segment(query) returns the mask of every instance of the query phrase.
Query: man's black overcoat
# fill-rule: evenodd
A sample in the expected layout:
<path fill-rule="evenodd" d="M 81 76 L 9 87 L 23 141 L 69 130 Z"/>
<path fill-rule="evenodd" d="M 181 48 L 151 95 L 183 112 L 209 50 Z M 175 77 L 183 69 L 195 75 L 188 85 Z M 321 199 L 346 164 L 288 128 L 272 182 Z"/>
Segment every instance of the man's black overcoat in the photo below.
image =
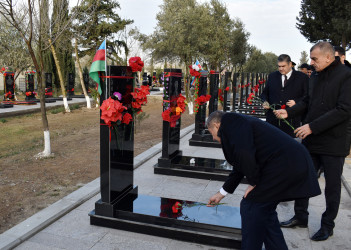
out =
<path fill-rule="evenodd" d="M 307 75 L 301 72 L 293 70 L 293 71 L 284 88 L 282 86 L 282 74 L 278 71 L 271 73 L 268 78 L 266 86 L 260 96 L 262 100 L 276 105 L 276 109 L 280 109 L 281 105 L 285 105 L 290 100 L 294 100 L 297 104 L 303 97 L 307 95 L 309 79 Z M 273 113 L 271 109 L 267 111 L 266 116 L 267 122 L 277 127 L 294 138 L 295 136 L 293 129 L 283 122 L 278 120 Z M 301 117 L 297 116 L 292 119 L 288 118 L 289 123 L 295 128 L 300 127 Z"/>
<path fill-rule="evenodd" d="M 350 140 L 347 134 L 347 128 L 349 120 L 351 116 L 351 70 L 340 63 L 339 57 L 322 71 L 314 73 L 311 77 L 310 82 L 311 93 L 294 106 L 287 110 L 289 118 L 307 112 L 305 122 L 310 126 L 312 133 L 305 138 L 303 142 L 311 154 L 320 154 L 325 155 L 340 156 L 344 157 L 348 155 L 350 150 Z"/>
<path fill-rule="evenodd" d="M 218 134 L 221 139 L 222 148 L 226 159 L 233 166 L 233 170 L 223 186 L 224 190 L 232 194 L 245 175 L 250 185 L 256 186 L 249 194 L 247 198 L 258 202 L 279 201 L 293 200 L 298 198 L 311 197 L 318 195 L 321 193 L 311 157 L 305 147 L 277 128 L 256 118 L 240 114 L 232 113 L 226 113 L 222 118 Z"/>

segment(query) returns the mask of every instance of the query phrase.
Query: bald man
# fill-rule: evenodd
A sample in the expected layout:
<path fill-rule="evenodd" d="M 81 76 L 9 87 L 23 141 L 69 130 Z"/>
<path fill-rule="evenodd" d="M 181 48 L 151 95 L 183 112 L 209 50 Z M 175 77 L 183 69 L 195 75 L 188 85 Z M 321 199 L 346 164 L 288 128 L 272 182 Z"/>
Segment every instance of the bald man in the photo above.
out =
<path fill-rule="evenodd" d="M 335 225 L 334 221 L 338 213 L 341 194 L 341 177 L 345 158 L 349 153 L 349 146 L 347 134 L 347 128 L 348 122 L 351 116 L 351 70 L 343 65 L 340 61 L 339 57 L 335 57 L 335 51 L 332 45 L 327 42 L 319 42 L 312 47 L 310 51 L 311 65 L 315 67 L 316 73 L 312 75 L 309 84 L 312 88 L 304 99 L 292 107 L 286 110 L 279 110 L 275 111 L 275 116 L 283 118 L 292 117 L 307 111 L 304 125 L 295 130 L 296 136 L 304 140 L 301 142 L 306 146 L 311 155 L 314 165 L 317 170 L 322 166 L 324 168 L 326 209 L 322 216 L 320 230 L 312 236 L 311 240 L 318 241 L 325 240 L 332 236 Z M 284 227 L 307 226 L 308 218 L 308 199 L 295 200 L 295 214 L 293 218 L 280 224 Z"/>

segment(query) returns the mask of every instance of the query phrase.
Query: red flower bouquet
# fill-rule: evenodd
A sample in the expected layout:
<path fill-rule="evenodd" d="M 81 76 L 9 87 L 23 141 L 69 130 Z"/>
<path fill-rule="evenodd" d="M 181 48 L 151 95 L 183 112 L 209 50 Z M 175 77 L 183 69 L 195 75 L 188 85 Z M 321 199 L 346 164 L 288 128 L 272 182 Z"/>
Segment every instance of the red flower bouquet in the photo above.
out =
<path fill-rule="evenodd" d="M 182 113 L 186 111 L 185 97 L 180 94 L 179 95 L 176 100 L 171 100 L 170 103 L 176 103 L 177 106 L 171 106 L 167 108 L 167 109 L 163 111 L 162 116 L 163 120 L 169 122 L 171 127 L 175 127 L 176 125 L 177 120 L 180 118 Z"/>
<path fill-rule="evenodd" d="M 199 105 L 201 105 L 209 101 L 211 97 L 211 95 L 203 95 L 199 97 L 194 101 Z"/>
<path fill-rule="evenodd" d="M 108 126 L 112 126 L 112 122 L 122 121 L 123 117 L 123 111 L 127 109 L 126 107 L 122 105 L 119 101 L 115 100 L 110 97 L 109 98 L 103 101 L 103 103 L 100 108 L 102 112 L 101 114 L 101 118 Z"/>
<path fill-rule="evenodd" d="M 129 60 L 129 65 L 132 69 L 132 72 L 135 72 L 142 71 L 143 65 L 144 67 L 144 62 L 142 61 L 140 57 L 131 57 Z"/>

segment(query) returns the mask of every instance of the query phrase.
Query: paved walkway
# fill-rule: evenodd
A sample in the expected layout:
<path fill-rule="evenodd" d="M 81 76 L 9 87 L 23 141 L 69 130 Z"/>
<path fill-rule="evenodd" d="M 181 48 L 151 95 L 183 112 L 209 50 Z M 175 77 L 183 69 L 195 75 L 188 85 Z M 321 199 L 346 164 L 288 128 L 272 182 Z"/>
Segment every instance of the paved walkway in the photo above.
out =
<path fill-rule="evenodd" d="M 98 178 L 47 208 L 34 215 L 30 218 L 0 235 L 0 249 L 34 249 L 38 250 L 43 249 L 47 250 L 62 249 L 92 249 L 96 250 L 117 249 L 148 249 L 152 250 L 157 249 L 173 250 L 184 249 L 205 249 L 212 250 L 221 248 L 185 242 L 113 229 L 94 226 L 90 225 L 88 213 L 94 209 L 94 204 L 99 198 L 99 178 Z M 172 198 L 204 202 L 221 187 L 222 182 L 161 175 L 155 175 L 152 168 L 160 155 L 161 144 L 158 144 L 135 158 L 135 163 L 137 167 L 134 172 L 135 185 L 139 186 L 139 193 Z M 309 228 L 283 229 L 289 249 L 311 249 L 315 250 L 324 249 L 351 249 L 351 199 L 347 190 L 343 185 L 340 208 L 333 236 L 324 242 L 314 242 L 309 239 L 320 227 L 320 217 L 325 207 L 324 196 L 322 195 L 311 199 L 309 209 L 310 213 Z M 188 141 L 191 137 L 193 125 L 182 130 L 181 148 L 184 155 L 224 159 L 221 149 L 198 147 L 190 147 Z M 223 201 L 232 206 L 238 206 L 247 185 L 241 184 L 233 195 L 229 195 Z M 283 202 L 277 208 L 281 220 L 289 219 L 293 212 L 293 202 Z M 351 162 L 346 161 L 343 177 L 350 187 L 351 181 Z M 324 179 L 322 176 L 319 180 L 322 189 L 324 189 Z"/>
<path fill-rule="evenodd" d="M 27 114 L 31 113 L 40 112 L 40 103 L 35 103 L 37 104 L 29 105 L 13 105 L 13 107 L 9 108 L 1 108 L 0 111 L 0 118 Z M 64 106 L 63 101 L 55 101 L 57 102 L 50 103 L 46 103 L 45 105 L 47 109 L 51 109 L 57 107 Z M 86 104 L 86 99 L 84 98 L 72 98 L 72 100 L 69 100 L 68 103 L 69 105 L 76 104 Z M 92 98 L 90 98 L 90 99 L 92 103 Z"/>

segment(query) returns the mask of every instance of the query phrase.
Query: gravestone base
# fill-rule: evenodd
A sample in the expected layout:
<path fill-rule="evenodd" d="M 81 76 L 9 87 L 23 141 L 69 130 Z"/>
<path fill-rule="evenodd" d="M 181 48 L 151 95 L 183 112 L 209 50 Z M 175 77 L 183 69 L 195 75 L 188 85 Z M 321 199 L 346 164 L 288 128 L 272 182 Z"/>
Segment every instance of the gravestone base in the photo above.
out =
<path fill-rule="evenodd" d="M 214 142 L 211 133 L 210 135 L 207 129 L 203 135 L 202 135 L 194 133 L 191 139 L 189 139 L 189 145 L 192 146 L 210 147 L 217 148 L 221 148 L 221 144 L 219 142 L 215 141 Z"/>
<path fill-rule="evenodd" d="M 154 173 L 157 174 L 176 176 L 191 178 L 203 179 L 210 180 L 225 181 L 232 170 L 232 166 L 227 164 L 225 160 L 198 157 L 184 156 L 179 154 L 174 157 L 167 159 L 159 158 L 158 163 L 154 165 Z M 245 178 L 242 183 L 247 183 Z"/>
<path fill-rule="evenodd" d="M 160 88 L 158 87 L 152 87 L 151 86 L 150 91 L 160 91 Z"/>
<path fill-rule="evenodd" d="M 63 97 L 45 97 L 46 100 L 63 101 Z M 67 97 L 67 101 L 69 101 L 73 99 L 71 97 Z"/>
<path fill-rule="evenodd" d="M 13 106 L 13 104 L 4 103 L 0 103 L 0 107 L 1 109 L 6 108 L 12 108 Z"/>
<path fill-rule="evenodd" d="M 145 234 L 185 241 L 222 247 L 235 248 L 239 249 L 241 246 L 241 220 L 239 208 L 222 205 L 215 207 L 208 207 L 201 203 L 144 195 L 138 195 L 134 194 L 127 196 L 116 202 L 114 207 L 109 207 L 108 215 L 100 215 L 97 209 L 101 204 L 100 199 L 96 204 L 96 209 L 89 213 L 91 225 L 107 227 Z M 176 202 L 179 202 L 184 206 L 175 213 L 171 210 Z"/>

